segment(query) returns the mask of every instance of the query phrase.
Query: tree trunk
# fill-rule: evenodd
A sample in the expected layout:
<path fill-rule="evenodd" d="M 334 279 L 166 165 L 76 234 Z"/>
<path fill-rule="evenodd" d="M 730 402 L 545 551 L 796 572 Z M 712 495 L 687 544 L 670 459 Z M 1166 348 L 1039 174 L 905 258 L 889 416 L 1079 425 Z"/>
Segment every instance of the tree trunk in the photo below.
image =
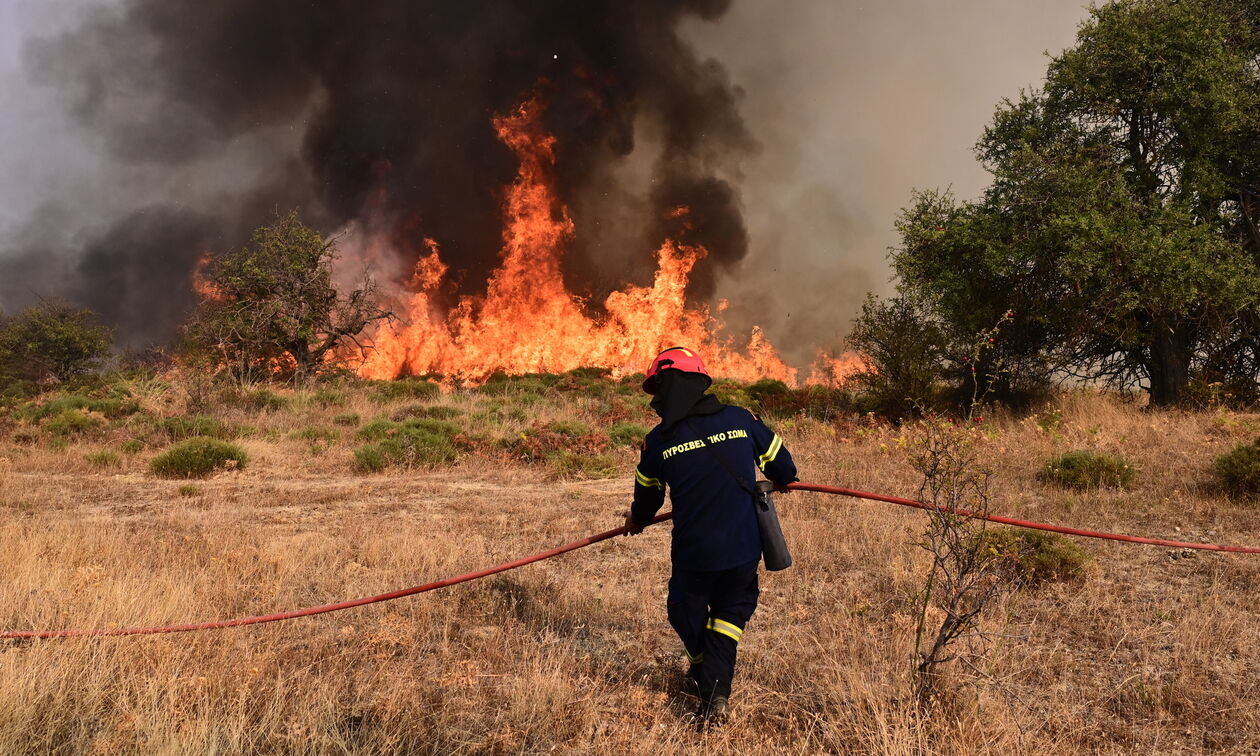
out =
<path fill-rule="evenodd" d="M 1152 339 L 1149 364 L 1147 369 L 1150 380 L 1150 406 L 1164 407 L 1176 405 L 1183 397 L 1189 381 L 1189 371 L 1192 348 L 1191 327 L 1167 318 L 1157 317 L 1152 322 Z"/>

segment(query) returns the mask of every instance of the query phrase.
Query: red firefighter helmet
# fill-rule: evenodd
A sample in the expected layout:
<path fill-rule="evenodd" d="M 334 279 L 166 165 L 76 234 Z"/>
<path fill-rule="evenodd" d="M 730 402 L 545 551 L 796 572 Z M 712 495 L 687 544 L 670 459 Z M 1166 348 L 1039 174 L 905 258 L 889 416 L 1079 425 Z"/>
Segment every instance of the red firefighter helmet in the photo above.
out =
<path fill-rule="evenodd" d="M 711 385 L 712 380 L 707 371 L 703 362 L 697 353 L 687 347 L 671 347 L 660 353 L 653 361 L 646 372 L 646 377 L 642 385 L 643 390 L 649 394 L 656 394 L 657 378 L 661 371 L 668 369 L 674 369 L 686 372 L 695 373 L 705 376 Z"/>

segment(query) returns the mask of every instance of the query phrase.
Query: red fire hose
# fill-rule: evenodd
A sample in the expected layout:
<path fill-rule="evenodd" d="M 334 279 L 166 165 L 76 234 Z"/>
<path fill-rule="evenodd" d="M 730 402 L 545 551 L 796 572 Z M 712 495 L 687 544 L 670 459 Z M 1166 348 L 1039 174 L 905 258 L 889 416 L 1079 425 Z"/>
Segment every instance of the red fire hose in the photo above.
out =
<path fill-rule="evenodd" d="M 359 599 L 273 614 L 191 624 L 145 627 L 39 631 L 18 631 L 0 632 L 0 639 L 39 639 L 160 634 L 225 628 L 279 621 L 332 612 L 419 594 L 518 568 L 607 540 L 625 533 L 625 528 L 621 527 L 496 566 L 421 585 Z M 1260 548 L 1183 542 L 1077 529 L 993 515 L 979 515 L 963 510 L 943 510 L 963 517 L 979 517 L 992 522 L 1071 535 L 1168 547 L 1259 554 Z M 788 487 L 793 490 L 809 491 L 885 502 L 921 509 L 935 509 L 931 505 L 913 500 L 844 488 L 805 483 L 792 483 Z M 671 519 L 672 511 L 654 517 L 653 524 Z"/>

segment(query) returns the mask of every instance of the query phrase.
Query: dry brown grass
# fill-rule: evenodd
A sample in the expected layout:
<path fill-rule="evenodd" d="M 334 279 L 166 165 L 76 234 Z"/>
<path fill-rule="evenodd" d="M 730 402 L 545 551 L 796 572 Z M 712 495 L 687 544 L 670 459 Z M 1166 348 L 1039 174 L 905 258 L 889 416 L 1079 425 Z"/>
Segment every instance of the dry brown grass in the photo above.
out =
<path fill-rule="evenodd" d="M 916 545 L 923 514 L 879 504 L 793 493 L 779 504 L 797 566 L 763 577 L 763 600 L 742 645 L 733 723 L 718 732 L 698 736 L 681 719 L 679 646 L 663 615 L 668 566 L 668 526 L 472 584 L 337 614 L 233 630 L 154 637 L 65 640 L 0 644 L 0 752 L 116 753 L 295 752 L 338 753 L 1013 753 L 1254 752 L 1260 745 L 1259 558 L 1087 542 L 1095 561 L 1083 581 L 1016 594 L 987 620 L 994 637 L 984 670 L 955 670 L 955 696 L 935 712 L 918 713 L 909 698 L 915 598 L 925 577 L 926 557 Z M 416 584 L 511 558 L 617 525 L 627 502 L 634 452 L 619 450 L 627 475 L 615 480 L 547 482 L 544 471 L 493 453 L 469 455 L 451 468 L 353 475 L 353 429 L 319 453 L 291 434 L 351 411 L 369 420 L 415 400 L 379 405 L 352 391 L 338 406 L 320 407 L 300 395 L 286 412 L 215 411 L 256 430 L 243 440 L 251 467 L 199 482 L 196 496 L 144 472 L 153 449 L 125 459 L 121 470 L 95 470 L 83 454 L 117 442 L 124 433 L 76 441 L 63 448 L 0 446 L 0 626 L 16 629 L 154 624 L 238 616 L 304 606 Z M 983 457 L 995 469 L 994 511 L 1015 516 L 1183 539 L 1260 544 L 1257 510 L 1220 493 L 1210 477 L 1211 458 L 1254 433 L 1255 415 L 1146 413 L 1096 395 L 1075 394 L 1059 400 L 1059 426 L 1035 416 L 997 418 L 981 430 Z M 910 495 L 917 489 L 897 429 L 855 420 L 832 425 L 797 419 L 777 422 L 807 480 Z M 1046 457 L 1078 447 L 1120 453 L 1139 467 L 1131 490 L 1080 493 L 1048 488 L 1034 478 Z M 504 439 L 535 422 L 577 417 L 598 423 L 597 403 L 569 398 L 527 407 L 514 420 L 468 419 L 475 432 Z M 156 387 L 142 398 L 152 413 L 183 412 L 179 391 Z M 435 399 L 475 415 L 486 401 L 470 394 Z"/>

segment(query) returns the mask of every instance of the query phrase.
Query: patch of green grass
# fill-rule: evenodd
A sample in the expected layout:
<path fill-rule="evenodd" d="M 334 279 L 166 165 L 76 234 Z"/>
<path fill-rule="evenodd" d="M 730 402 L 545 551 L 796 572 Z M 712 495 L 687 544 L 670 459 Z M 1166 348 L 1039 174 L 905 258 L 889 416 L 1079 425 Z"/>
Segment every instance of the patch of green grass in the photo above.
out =
<path fill-rule="evenodd" d="M 393 381 L 373 381 L 373 391 L 368 398 L 377 403 L 386 403 L 402 399 L 426 399 L 436 397 L 440 392 L 440 387 L 436 382 L 421 378 L 404 378 Z"/>
<path fill-rule="evenodd" d="M 1020 583 L 1033 587 L 1048 583 L 1072 580 L 1083 576 L 1085 566 L 1091 559 L 1088 553 L 1073 541 L 1059 534 L 1044 531 L 1015 528 L 986 529 L 981 536 L 984 548 L 997 558 L 996 569 Z"/>
<path fill-rule="evenodd" d="M 613 477 L 619 473 L 619 464 L 617 458 L 607 454 L 585 454 L 572 450 L 562 449 L 548 452 L 544 455 L 544 463 L 550 477 L 557 479 L 584 479 Z"/>
<path fill-rule="evenodd" d="M 32 402 L 22 406 L 18 412 L 19 417 L 30 420 L 40 420 L 62 414 L 68 411 L 77 410 L 99 414 L 111 419 L 116 419 L 137 413 L 141 409 L 139 403 L 132 399 L 124 397 L 95 398 L 79 394 L 55 394 L 42 401 Z"/>
<path fill-rule="evenodd" d="M 635 447 L 639 446 L 649 432 L 648 428 L 640 424 L 629 422 L 619 422 L 609 426 L 608 435 L 612 443 L 617 446 L 628 446 Z"/>
<path fill-rule="evenodd" d="M 365 472 L 376 472 L 391 466 L 413 467 L 417 466 L 432 467 L 452 463 L 460 456 L 461 450 L 455 439 L 462 431 L 458 425 L 446 421 L 427 419 L 411 419 L 401 423 L 384 420 L 376 420 L 360 429 L 356 435 L 357 439 L 376 442 L 355 450 L 355 468 Z"/>
<path fill-rule="evenodd" d="M 334 425 L 346 427 L 357 427 L 361 421 L 360 415 L 356 413 L 343 413 L 335 416 L 332 420 Z"/>
<path fill-rule="evenodd" d="M 750 407 L 755 406 L 755 401 L 742 383 L 731 379 L 719 379 L 715 379 L 708 392 L 717 397 L 719 401 L 725 404 L 744 407 Z"/>
<path fill-rule="evenodd" d="M 188 415 L 155 419 L 154 424 L 155 430 L 163 441 L 174 442 L 201 436 L 229 440 L 239 436 L 239 429 L 223 422 L 216 418 L 202 415 Z"/>
<path fill-rule="evenodd" d="M 237 469 L 244 468 L 249 460 L 243 448 L 229 442 L 207 437 L 197 437 L 182 442 L 173 446 L 153 459 L 150 464 L 151 471 L 159 477 L 170 478 L 195 478 L 206 477 L 220 470 Z"/>
<path fill-rule="evenodd" d="M 1039 480 L 1078 490 L 1101 488 L 1127 488 L 1132 482 L 1134 475 L 1134 468 L 1129 462 L 1120 456 L 1088 451 L 1073 451 L 1056 456 L 1047 462 L 1037 476 Z"/>
<path fill-rule="evenodd" d="M 121 458 L 118 453 L 106 449 L 86 454 L 85 458 L 93 467 L 102 468 L 116 468 L 121 466 Z"/>
<path fill-rule="evenodd" d="M 81 436 L 101 429 L 105 424 L 105 420 L 102 416 L 79 409 L 67 409 L 47 419 L 43 424 L 44 429 L 54 436 L 62 439 L 73 436 Z"/>
<path fill-rule="evenodd" d="M 292 435 L 293 438 L 306 441 L 314 441 L 332 443 L 341 439 L 341 432 L 332 428 L 314 426 L 295 431 Z"/>
<path fill-rule="evenodd" d="M 240 401 L 243 407 L 262 412 L 273 412 L 282 410 L 290 406 L 290 399 L 265 388 L 255 390 L 245 394 Z"/>
<path fill-rule="evenodd" d="M 308 427 L 292 433 L 291 437 L 308 443 L 308 450 L 313 455 L 318 455 L 325 452 L 341 439 L 341 432 L 334 428 L 320 427 Z"/>
<path fill-rule="evenodd" d="M 310 399 L 311 403 L 322 408 L 326 408 L 340 405 L 344 403 L 346 396 L 344 392 L 326 388 L 322 388 L 311 395 Z"/>
<path fill-rule="evenodd" d="M 1237 445 L 1228 452 L 1219 456 L 1214 460 L 1213 469 L 1218 479 L 1229 492 L 1237 496 L 1254 496 L 1260 493 L 1260 438 L 1253 443 Z"/>
<path fill-rule="evenodd" d="M 202 490 L 199 486 L 191 484 L 185 484 L 178 486 L 177 491 L 178 495 L 182 497 L 193 497 L 201 495 Z"/>
<path fill-rule="evenodd" d="M 123 454 L 132 455 L 142 452 L 145 447 L 143 441 L 136 439 L 129 439 L 119 444 L 119 449 Z"/>
<path fill-rule="evenodd" d="M 390 416 L 393 421 L 402 421 L 414 418 L 425 419 L 450 420 L 462 416 L 465 412 L 459 408 L 441 405 L 408 405 L 397 410 Z"/>
<path fill-rule="evenodd" d="M 380 472 L 386 469 L 390 464 L 383 449 L 378 444 L 371 444 L 354 450 L 354 467 L 356 471 L 366 473 Z"/>
<path fill-rule="evenodd" d="M 576 420 L 556 420 L 546 425 L 547 429 L 562 436 L 570 438 L 576 438 L 588 435 L 592 433 L 592 429 L 590 425 L 584 422 Z"/>

